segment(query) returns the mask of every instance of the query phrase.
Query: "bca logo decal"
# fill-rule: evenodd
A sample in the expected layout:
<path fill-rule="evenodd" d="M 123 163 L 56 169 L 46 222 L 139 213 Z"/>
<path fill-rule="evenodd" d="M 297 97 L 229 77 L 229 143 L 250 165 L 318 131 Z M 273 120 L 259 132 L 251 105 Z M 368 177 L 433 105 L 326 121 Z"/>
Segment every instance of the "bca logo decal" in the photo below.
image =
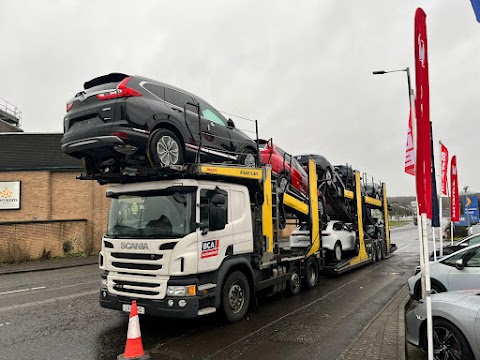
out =
<path fill-rule="evenodd" d="M 219 240 L 208 240 L 210 241 L 206 241 L 202 242 L 201 253 L 201 259 L 212 257 L 218 255 L 219 247 Z"/>

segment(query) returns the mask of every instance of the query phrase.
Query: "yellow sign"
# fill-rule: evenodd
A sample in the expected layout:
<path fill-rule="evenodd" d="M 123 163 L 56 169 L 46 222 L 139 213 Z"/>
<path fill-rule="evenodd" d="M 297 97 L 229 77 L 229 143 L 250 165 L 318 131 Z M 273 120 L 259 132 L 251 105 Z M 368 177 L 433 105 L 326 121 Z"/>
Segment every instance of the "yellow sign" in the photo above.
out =
<path fill-rule="evenodd" d="M 471 203 L 471 200 L 467 195 L 466 200 L 466 207 L 468 208 Z"/>

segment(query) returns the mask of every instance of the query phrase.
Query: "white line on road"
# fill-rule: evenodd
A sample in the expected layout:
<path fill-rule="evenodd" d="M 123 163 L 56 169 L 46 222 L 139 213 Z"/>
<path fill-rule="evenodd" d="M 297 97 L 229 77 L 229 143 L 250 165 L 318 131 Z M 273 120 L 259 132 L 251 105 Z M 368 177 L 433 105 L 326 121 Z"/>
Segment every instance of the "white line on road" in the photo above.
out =
<path fill-rule="evenodd" d="M 42 287 L 37 287 L 22 289 L 8 291 L 2 292 L 0 292 L 0 295 L 4 295 L 23 292 L 29 291 L 33 291 L 37 290 L 44 289 L 47 287 L 45 286 L 40 286 Z"/>
<path fill-rule="evenodd" d="M 34 302 L 10 306 L 8 307 L 0 308 L 0 312 L 3 312 L 15 310 L 31 307 L 33 306 L 44 305 L 58 301 L 76 299 L 74 298 L 90 295 L 96 294 L 100 291 L 98 290 L 90 290 L 92 291 L 88 291 L 80 293 L 63 296 L 48 299 Z"/>

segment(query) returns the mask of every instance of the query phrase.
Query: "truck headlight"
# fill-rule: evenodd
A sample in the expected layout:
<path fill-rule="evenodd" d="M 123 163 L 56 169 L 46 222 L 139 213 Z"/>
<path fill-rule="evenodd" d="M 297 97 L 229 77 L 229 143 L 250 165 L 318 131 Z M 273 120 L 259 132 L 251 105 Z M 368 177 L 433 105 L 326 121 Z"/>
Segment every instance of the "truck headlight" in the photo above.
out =
<path fill-rule="evenodd" d="M 195 296 L 196 294 L 196 285 L 190 285 L 186 286 L 168 286 L 167 289 L 167 295 L 170 296 Z"/>
<path fill-rule="evenodd" d="M 108 280 L 106 279 L 102 279 L 101 282 L 101 289 L 107 289 L 108 287 Z"/>

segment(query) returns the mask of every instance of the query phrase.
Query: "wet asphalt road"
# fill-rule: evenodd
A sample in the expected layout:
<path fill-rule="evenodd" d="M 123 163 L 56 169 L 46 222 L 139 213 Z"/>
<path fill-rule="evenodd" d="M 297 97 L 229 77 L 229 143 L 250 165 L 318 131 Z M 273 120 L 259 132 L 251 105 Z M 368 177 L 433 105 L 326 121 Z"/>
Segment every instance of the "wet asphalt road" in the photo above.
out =
<path fill-rule="evenodd" d="M 169 320 L 154 318 L 140 318 L 143 343 L 154 359 L 195 359 L 199 358 L 218 359 L 287 359 L 291 358 L 314 359 L 336 359 L 369 321 L 402 287 L 418 262 L 417 228 L 409 225 L 392 231 L 392 240 L 399 248 L 390 258 L 352 271 L 337 277 L 322 276 L 320 283 L 313 291 L 306 291 L 293 298 L 260 299 L 258 309 L 244 320 L 232 325 L 226 324 L 215 315 L 195 320 Z M 0 356 L 1 360 L 20 359 L 89 359 L 108 360 L 113 359 L 124 350 L 128 320 L 128 314 L 103 309 L 98 304 L 100 273 L 96 265 L 50 271 L 0 276 Z"/>

